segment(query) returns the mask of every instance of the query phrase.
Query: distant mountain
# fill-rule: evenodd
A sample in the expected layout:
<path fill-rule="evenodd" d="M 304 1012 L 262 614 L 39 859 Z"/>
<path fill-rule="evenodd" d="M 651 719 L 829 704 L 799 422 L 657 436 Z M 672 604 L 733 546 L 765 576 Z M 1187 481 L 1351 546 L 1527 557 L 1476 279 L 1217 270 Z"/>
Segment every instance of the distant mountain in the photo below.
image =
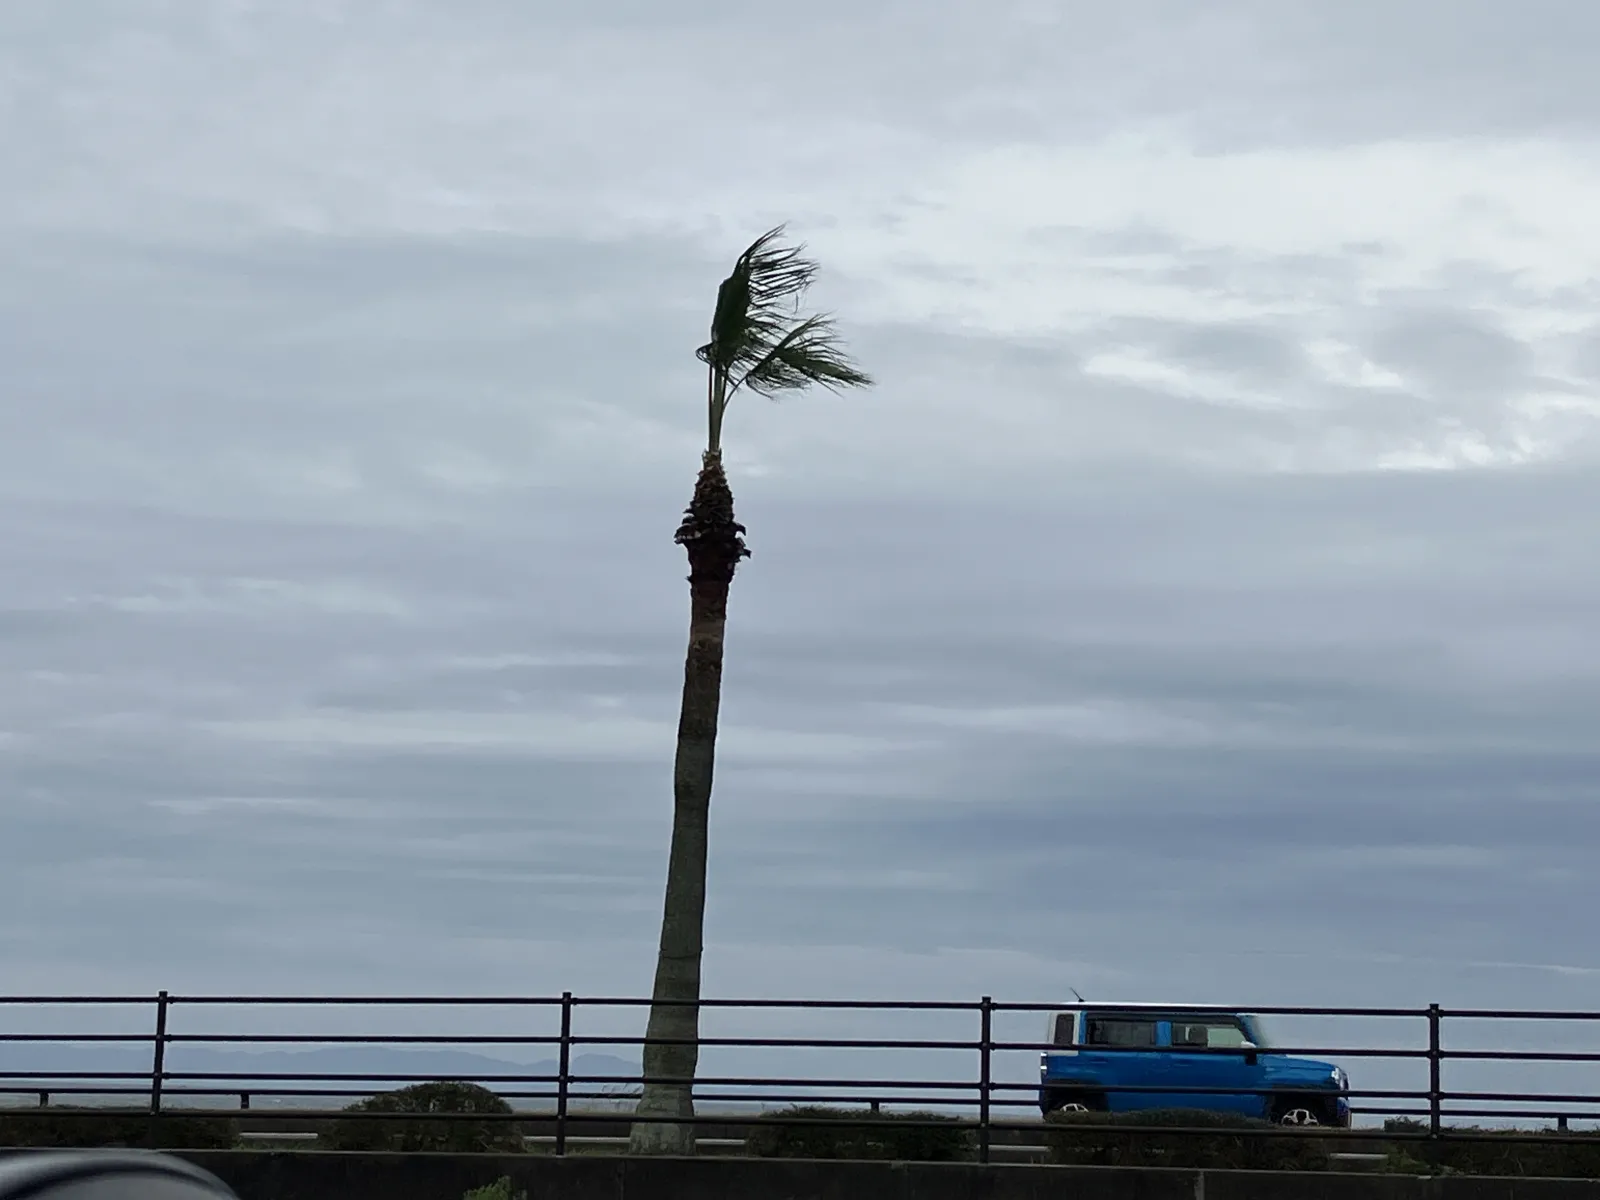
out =
<path fill-rule="evenodd" d="M 498 1076 L 554 1077 L 558 1066 L 554 1057 L 527 1064 L 455 1048 L 405 1048 L 372 1044 L 340 1044 L 307 1049 L 251 1051 L 179 1042 L 168 1046 L 164 1069 L 170 1073 L 215 1075 L 214 1080 L 167 1079 L 164 1103 L 171 1107 L 235 1107 L 240 1092 L 251 1092 L 251 1108 L 337 1108 L 362 1097 L 399 1088 L 420 1080 L 451 1079 L 477 1083 L 497 1092 L 554 1092 L 554 1083 L 511 1083 Z M 0 1106 L 34 1105 L 38 1091 L 50 1091 L 52 1104 L 143 1105 L 148 1091 L 153 1047 L 146 1044 L 69 1044 L 0 1042 Z M 573 1084 L 576 1103 L 593 1108 L 621 1107 L 638 1086 L 620 1081 L 642 1075 L 641 1063 L 604 1053 L 586 1052 L 573 1055 L 570 1074 L 587 1082 Z M 796 1081 L 779 1089 L 724 1084 L 704 1089 L 721 1097 L 709 1105 L 719 1112 L 780 1103 L 795 1095 L 837 1091 Z M 276 1080 L 266 1077 L 285 1074 L 365 1076 L 337 1082 Z M 511 1103 L 518 1109 L 548 1109 L 551 1099 L 512 1096 Z M 55 1071 L 64 1077 L 47 1080 L 18 1080 L 17 1072 Z M 198 1087 L 217 1088 L 221 1094 L 199 1096 L 185 1092 Z M 945 1108 L 950 1101 L 932 1097 L 919 1107 Z M 93 1088 L 93 1092 L 63 1093 L 66 1085 Z M 116 1086 L 135 1090 L 120 1094 L 99 1090 Z M 282 1095 L 263 1095 L 265 1089 L 282 1090 Z M 120 1072 L 134 1078 L 107 1079 Z M 862 1088 L 862 1101 L 874 1092 Z M 328 1095 L 334 1088 L 348 1094 Z"/>
<path fill-rule="evenodd" d="M 234 1092 L 295 1088 L 301 1081 L 271 1079 L 273 1075 L 334 1075 L 380 1077 L 339 1081 L 302 1081 L 307 1090 L 351 1089 L 352 1099 L 424 1080 L 448 1079 L 475 1082 L 498 1092 L 553 1090 L 555 1084 L 532 1081 L 516 1083 L 494 1078 L 508 1076 L 556 1076 L 557 1059 L 522 1063 L 454 1049 L 401 1049 L 376 1045 L 338 1045 L 306 1050 L 240 1051 L 180 1043 L 168 1047 L 164 1069 L 170 1073 L 215 1075 L 216 1079 L 167 1081 L 171 1102 L 215 1103 L 224 1097 L 183 1097 L 180 1088 L 215 1087 Z M 131 1072 L 147 1079 L 153 1065 L 150 1047 L 123 1044 L 73 1045 L 42 1043 L 0 1043 L 0 1087 L 25 1092 L 4 1099 L 28 1103 L 28 1093 L 46 1090 L 58 1093 L 53 1102 L 68 1103 L 88 1097 L 58 1094 L 61 1087 L 101 1085 L 138 1088 L 144 1080 L 106 1078 Z M 635 1085 L 605 1084 L 606 1080 L 640 1076 L 641 1065 L 606 1053 L 579 1053 L 571 1059 L 570 1072 L 573 1077 L 597 1081 L 574 1084 L 576 1091 L 620 1093 Z M 65 1077 L 43 1080 L 17 1079 L 17 1073 L 37 1071 L 64 1073 Z M 287 1102 L 291 1097 L 252 1096 L 253 1106 Z"/>

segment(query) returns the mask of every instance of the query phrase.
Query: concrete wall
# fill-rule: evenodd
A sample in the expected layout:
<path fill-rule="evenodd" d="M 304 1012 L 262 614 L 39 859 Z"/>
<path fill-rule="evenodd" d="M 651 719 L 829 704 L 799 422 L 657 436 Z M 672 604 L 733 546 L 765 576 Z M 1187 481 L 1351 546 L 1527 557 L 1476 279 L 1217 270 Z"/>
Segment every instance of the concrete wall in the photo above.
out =
<path fill-rule="evenodd" d="M 529 1200 L 1600 1200 L 1600 1181 L 1443 1178 L 1433 1179 L 1380 1175 L 1290 1174 L 1118 1168 L 912 1164 L 724 1159 L 665 1160 L 612 1157 L 483 1156 L 197 1151 L 182 1154 L 227 1181 L 243 1200 L 461 1200 L 464 1192 L 508 1175 Z"/>

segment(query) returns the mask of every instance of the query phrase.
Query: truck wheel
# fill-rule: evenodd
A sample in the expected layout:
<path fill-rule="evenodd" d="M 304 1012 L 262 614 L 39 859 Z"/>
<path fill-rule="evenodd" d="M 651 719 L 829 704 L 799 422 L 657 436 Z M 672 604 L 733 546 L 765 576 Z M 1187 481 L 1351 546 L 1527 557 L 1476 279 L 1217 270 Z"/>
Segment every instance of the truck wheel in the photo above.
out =
<path fill-rule="evenodd" d="M 1287 1096 L 1275 1101 L 1272 1111 L 1272 1119 L 1274 1123 L 1293 1126 L 1318 1126 L 1331 1123 L 1326 1104 L 1319 1099 L 1305 1097 Z"/>
<path fill-rule="evenodd" d="M 1064 1092 L 1055 1095 L 1050 1098 L 1049 1112 L 1064 1112 L 1073 1113 L 1105 1111 L 1107 1107 L 1104 1098 L 1090 1093 Z"/>

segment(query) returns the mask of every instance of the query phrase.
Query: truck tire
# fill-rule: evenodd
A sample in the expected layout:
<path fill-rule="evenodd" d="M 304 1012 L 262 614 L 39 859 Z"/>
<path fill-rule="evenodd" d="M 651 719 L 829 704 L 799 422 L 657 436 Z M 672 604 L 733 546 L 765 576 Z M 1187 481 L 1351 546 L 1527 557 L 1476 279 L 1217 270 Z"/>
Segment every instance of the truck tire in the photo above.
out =
<path fill-rule="evenodd" d="M 1332 1104 L 1324 1097 L 1300 1094 L 1288 1094 L 1274 1098 L 1270 1111 L 1270 1118 L 1274 1123 L 1283 1125 L 1316 1126 L 1337 1124 Z"/>
<path fill-rule="evenodd" d="M 1107 1110 L 1105 1096 L 1092 1092 L 1073 1089 L 1062 1089 L 1050 1093 L 1047 1098 L 1046 1116 L 1054 1112 L 1102 1112 Z"/>

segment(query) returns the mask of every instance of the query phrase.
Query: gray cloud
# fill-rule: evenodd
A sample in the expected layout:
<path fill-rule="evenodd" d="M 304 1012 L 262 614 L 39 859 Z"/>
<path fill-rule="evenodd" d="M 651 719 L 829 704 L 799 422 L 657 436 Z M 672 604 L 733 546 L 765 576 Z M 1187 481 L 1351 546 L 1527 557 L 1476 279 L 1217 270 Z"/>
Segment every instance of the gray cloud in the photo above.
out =
<path fill-rule="evenodd" d="M 771 18 L 754 7 L 347 3 L 253 9 L 86 5 L 0 14 L 0 119 L 22 187 L 0 199 L 0 821 L 0 946 L 15 990 L 645 991 L 665 847 L 686 602 L 674 529 L 701 443 L 696 345 L 729 253 L 785 215 L 828 264 L 819 294 L 883 384 L 867 396 L 737 402 L 729 427 L 732 479 L 756 554 L 735 583 L 714 835 L 707 988 L 726 994 L 1245 996 L 1258 1003 L 1588 1004 L 1596 963 L 1581 925 L 1548 916 L 1594 908 L 1596 641 L 1593 247 L 1561 222 L 1589 196 L 1588 7 L 1436 5 L 1011 5 L 989 13 L 824 3 L 781 30 L 790 59 L 815 64 L 802 107 L 782 71 L 728 81 L 704 66 L 774 46 Z"/>
<path fill-rule="evenodd" d="M 1372 345 L 1377 361 L 1417 380 L 1432 400 L 1487 399 L 1494 403 L 1526 386 L 1532 363 L 1527 348 L 1518 340 L 1482 320 L 1461 312 L 1426 310 L 1402 314 L 1374 334 Z"/>
<path fill-rule="evenodd" d="M 1268 383 L 1281 383 L 1297 377 L 1303 367 L 1303 357 L 1296 347 L 1270 330 L 1243 325 L 1218 324 L 1209 326 L 1199 325 L 1175 330 L 1162 348 L 1165 358 L 1204 368 L 1209 368 L 1256 378 Z"/>

